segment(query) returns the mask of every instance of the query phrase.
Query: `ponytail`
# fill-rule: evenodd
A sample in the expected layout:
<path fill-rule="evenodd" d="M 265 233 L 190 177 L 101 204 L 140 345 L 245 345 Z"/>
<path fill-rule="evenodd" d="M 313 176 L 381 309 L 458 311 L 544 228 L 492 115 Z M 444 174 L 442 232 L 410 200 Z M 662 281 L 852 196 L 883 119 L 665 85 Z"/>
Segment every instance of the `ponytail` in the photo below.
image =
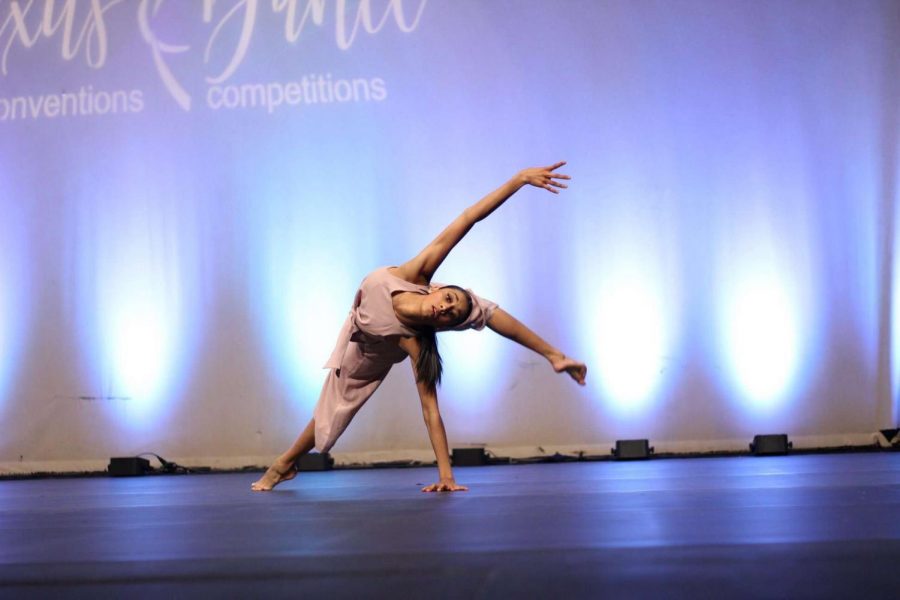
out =
<path fill-rule="evenodd" d="M 420 349 L 418 359 L 416 363 L 417 380 L 427 385 L 433 390 L 440 384 L 442 372 L 442 361 L 438 349 L 438 345 L 434 328 L 424 328 L 419 331 L 417 338 L 419 342 Z"/>
<path fill-rule="evenodd" d="M 416 364 L 417 381 L 424 383 L 434 390 L 440 384 L 442 373 L 442 360 L 439 354 L 435 328 L 424 327 L 418 330 L 417 337 L 419 344 L 419 354 Z M 452 285 L 442 286 L 442 289 L 451 288 L 457 290 L 467 301 L 466 309 L 462 312 L 456 325 L 464 323 L 469 317 L 473 310 L 475 304 L 472 297 L 468 291 L 458 286 Z"/>

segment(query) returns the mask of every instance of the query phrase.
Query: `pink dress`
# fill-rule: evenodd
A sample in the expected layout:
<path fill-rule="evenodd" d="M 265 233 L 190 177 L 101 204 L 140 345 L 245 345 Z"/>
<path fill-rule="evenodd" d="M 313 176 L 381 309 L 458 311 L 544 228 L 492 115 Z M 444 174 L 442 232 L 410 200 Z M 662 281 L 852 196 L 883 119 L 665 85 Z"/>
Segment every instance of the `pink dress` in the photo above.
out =
<path fill-rule="evenodd" d="M 358 411 L 380 385 L 393 365 L 404 360 L 409 355 L 397 345 L 397 338 L 415 336 L 416 332 L 399 321 L 393 309 L 392 296 L 395 292 L 411 292 L 425 294 L 429 293 L 429 286 L 410 283 L 390 273 L 388 267 L 382 267 L 372 272 L 362 281 L 349 314 L 341 330 L 335 348 L 324 368 L 330 369 L 314 411 L 316 450 L 326 452 L 332 447 Z M 460 330 L 472 328 L 482 330 L 498 305 L 468 291 L 473 300 L 472 312 L 466 321 L 453 329 Z M 438 288 L 443 284 L 432 283 Z"/>

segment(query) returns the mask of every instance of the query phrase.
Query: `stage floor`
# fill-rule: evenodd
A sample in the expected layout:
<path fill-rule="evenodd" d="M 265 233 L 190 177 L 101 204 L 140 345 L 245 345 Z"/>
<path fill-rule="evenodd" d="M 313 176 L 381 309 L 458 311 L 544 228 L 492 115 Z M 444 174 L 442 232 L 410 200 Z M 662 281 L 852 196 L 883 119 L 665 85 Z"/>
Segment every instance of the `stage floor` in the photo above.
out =
<path fill-rule="evenodd" d="M 862 453 L 758 458 L 744 457 L 520 465 L 455 469 L 458 481 L 471 487 L 464 493 L 424 494 L 419 487 L 434 482 L 435 468 L 348 470 L 302 474 L 271 493 L 251 493 L 248 487 L 257 474 L 229 474 L 0 481 L 0 596 L 167 597 L 335 597 L 510 598 L 639 597 L 900 598 L 900 453 Z"/>

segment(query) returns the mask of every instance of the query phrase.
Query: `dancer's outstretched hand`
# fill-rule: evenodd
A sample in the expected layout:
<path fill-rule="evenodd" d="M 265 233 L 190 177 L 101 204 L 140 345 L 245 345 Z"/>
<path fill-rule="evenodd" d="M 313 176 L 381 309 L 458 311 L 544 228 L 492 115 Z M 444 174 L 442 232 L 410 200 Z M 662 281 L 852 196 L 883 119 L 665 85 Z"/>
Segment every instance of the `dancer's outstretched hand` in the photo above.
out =
<path fill-rule="evenodd" d="M 526 184 L 542 188 L 554 193 L 559 193 L 557 188 L 566 189 L 567 185 L 556 180 L 571 180 L 570 176 L 558 173 L 554 173 L 555 170 L 565 165 L 566 161 L 562 161 L 550 166 L 544 167 L 538 167 L 525 169 L 518 174 Z"/>
<path fill-rule="evenodd" d="M 585 385 L 585 381 L 587 368 L 585 364 L 566 356 L 562 356 L 561 358 L 555 359 L 551 362 L 553 369 L 558 373 L 566 372 L 574 380 L 580 385 Z"/>
<path fill-rule="evenodd" d="M 468 487 L 457 484 L 454 479 L 443 479 L 439 482 L 422 488 L 422 492 L 440 492 L 447 491 L 451 492 L 456 491 L 468 491 Z"/>

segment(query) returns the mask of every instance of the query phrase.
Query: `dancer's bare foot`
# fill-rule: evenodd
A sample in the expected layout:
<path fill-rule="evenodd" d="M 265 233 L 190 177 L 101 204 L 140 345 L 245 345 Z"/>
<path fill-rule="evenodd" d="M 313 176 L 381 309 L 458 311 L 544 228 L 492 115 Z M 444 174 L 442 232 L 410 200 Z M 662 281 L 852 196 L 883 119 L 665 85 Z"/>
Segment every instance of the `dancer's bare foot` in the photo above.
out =
<path fill-rule="evenodd" d="M 271 465 L 262 477 L 251 485 L 252 491 L 271 491 L 276 485 L 294 478 L 297 474 L 297 468 L 295 464 L 286 462 L 279 458 Z"/>

